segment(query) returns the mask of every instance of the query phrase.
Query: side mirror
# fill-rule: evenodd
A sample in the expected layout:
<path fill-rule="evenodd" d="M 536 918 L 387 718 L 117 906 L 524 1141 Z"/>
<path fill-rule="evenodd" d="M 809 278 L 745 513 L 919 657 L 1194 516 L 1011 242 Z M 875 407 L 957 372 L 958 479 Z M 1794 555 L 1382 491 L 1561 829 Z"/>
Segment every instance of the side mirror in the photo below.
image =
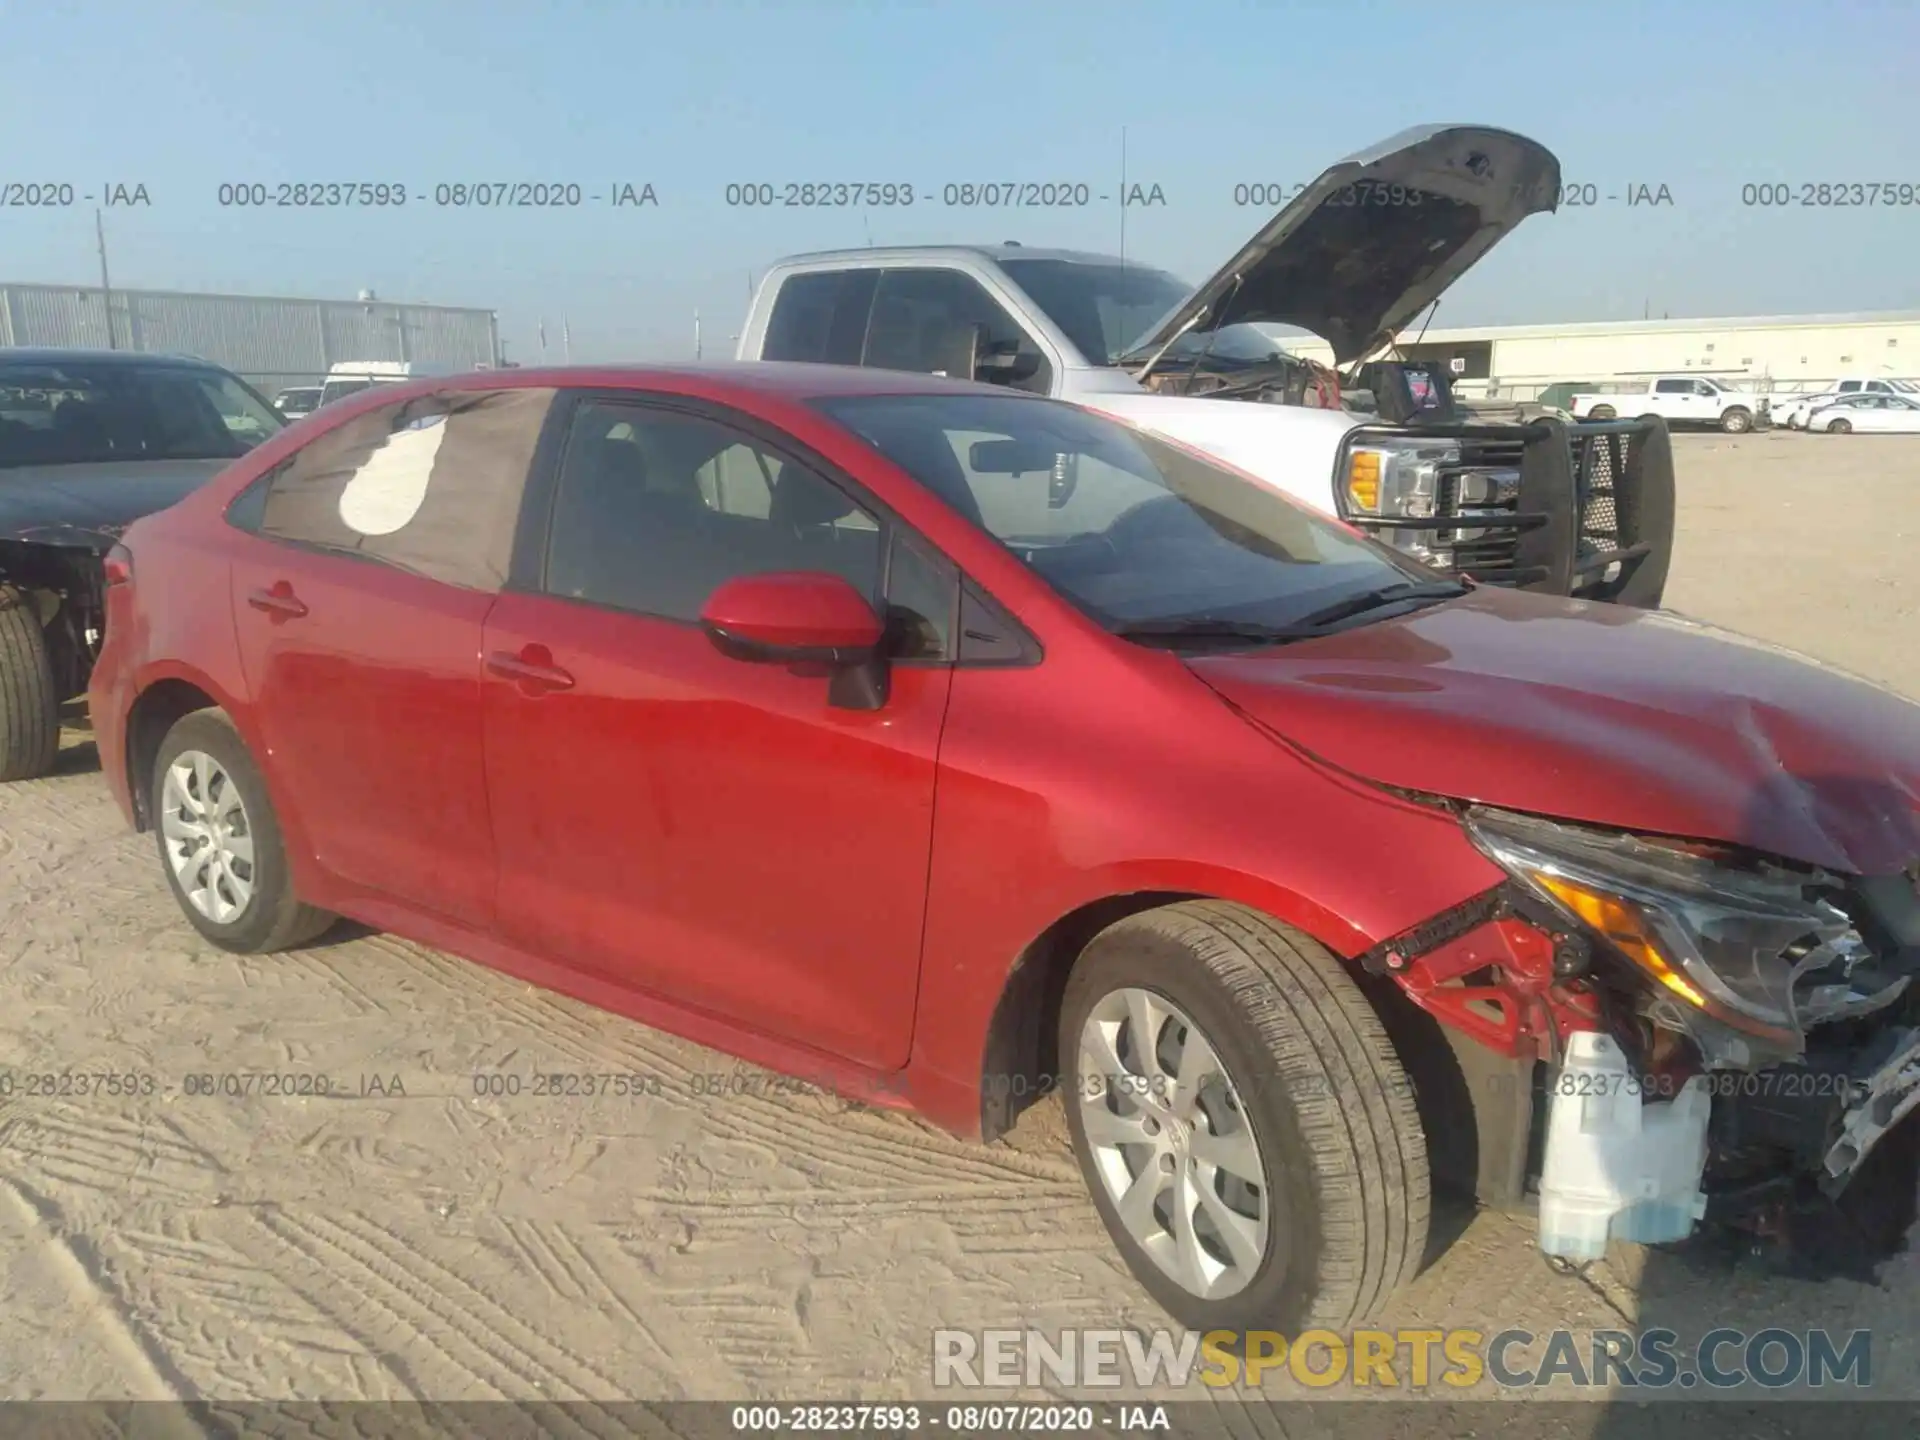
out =
<path fill-rule="evenodd" d="M 1035 376 L 1042 363 L 1042 356 L 1036 351 L 1022 349 L 1017 341 L 988 342 L 984 326 L 977 323 L 973 328 L 972 356 L 969 377 L 977 382 L 1006 385 L 1015 384 Z"/>
<path fill-rule="evenodd" d="M 845 708 L 877 709 L 886 702 L 888 670 L 883 652 L 884 624 L 868 600 L 845 579 L 826 572 L 790 571 L 743 576 L 722 584 L 710 595 L 700 614 L 700 625 L 720 652 L 744 662 L 823 666 L 830 672 L 829 701 Z"/>

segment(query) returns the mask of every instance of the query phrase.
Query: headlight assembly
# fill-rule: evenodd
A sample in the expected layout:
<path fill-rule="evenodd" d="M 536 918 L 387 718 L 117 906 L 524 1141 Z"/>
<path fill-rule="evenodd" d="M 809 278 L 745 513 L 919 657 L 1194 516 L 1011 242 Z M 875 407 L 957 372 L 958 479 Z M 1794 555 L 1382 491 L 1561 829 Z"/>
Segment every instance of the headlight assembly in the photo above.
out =
<path fill-rule="evenodd" d="M 1346 448 L 1342 462 L 1346 473 L 1337 478 L 1339 491 L 1351 513 L 1362 516 L 1429 518 L 1434 512 L 1441 468 L 1461 462 L 1461 448 L 1455 443 L 1406 437 L 1382 437 L 1359 441 Z"/>
<path fill-rule="evenodd" d="M 1532 895 L 1629 963 L 1681 1006 L 1798 1053 L 1808 1025 L 1877 1010 L 1898 996 L 1908 980 L 1877 975 L 1870 951 L 1847 914 L 1814 891 L 1809 881 L 1781 867 L 1738 868 L 1705 856 L 1628 836 L 1498 811 L 1474 809 L 1465 824 L 1476 845 Z M 1855 971 L 1866 962 L 1859 979 L 1873 982 L 1857 989 Z"/>

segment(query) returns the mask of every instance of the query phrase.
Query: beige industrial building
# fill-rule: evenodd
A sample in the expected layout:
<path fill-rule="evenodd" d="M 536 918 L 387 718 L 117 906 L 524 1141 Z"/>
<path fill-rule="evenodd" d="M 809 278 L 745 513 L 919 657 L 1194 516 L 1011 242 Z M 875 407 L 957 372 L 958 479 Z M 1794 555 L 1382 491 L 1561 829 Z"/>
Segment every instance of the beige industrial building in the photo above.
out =
<path fill-rule="evenodd" d="M 1687 319 L 1431 329 L 1420 336 L 1416 325 L 1403 334 L 1405 358 L 1447 363 L 1461 395 L 1532 400 L 1550 385 L 1634 380 L 1658 374 L 1702 374 L 1758 391 L 1789 392 L 1820 388 L 1843 374 L 1920 379 L 1920 311 L 1875 313 Z M 1329 347 L 1313 338 L 1281 337 L 1287 348 L 1302 357 L 1330 363 Z"/>

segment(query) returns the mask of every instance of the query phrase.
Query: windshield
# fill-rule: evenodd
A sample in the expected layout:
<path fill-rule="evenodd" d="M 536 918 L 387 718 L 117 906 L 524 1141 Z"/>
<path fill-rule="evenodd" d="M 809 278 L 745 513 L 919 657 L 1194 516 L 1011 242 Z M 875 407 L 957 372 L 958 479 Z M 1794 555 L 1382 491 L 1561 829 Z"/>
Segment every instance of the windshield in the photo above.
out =
<path fill-rule="evenodd" d="M 1386 549 L 1290 501 L 1258 482 L 1157 438 L 1064 403 L 1012 395 L 888 395 L 824 398 L 814 403 L 995 537 L 1076 607 L 1109 629 L 1126 630 L 1145 622 L 1220 621 L 1279 627 L 1374 589 L 1440 578 L 1390 556 Z"/>
<path fill-rule="evenodd" d="M 1002 259 L 1001 267 L 1091 364 L 1113 366 L 1192 292 L 1192 287 L 1165 272 L 1145 267 L 1055 259 Z M 1206 350 L 1210 357 L 1227 362 L 1258 363 L 1281 354 L 1281 345 L 1250 324 L 1227 326 L 1211 337 L 1192 333 L 1182 336 L 1168 352 L 1170 356 L 1188 356 Z"/>
<path fill-rule="evenodd" d="M 0 364 L 0 469 L 125 461 L 230 459 L 240 456 L 283 428 L 286 421 L 261 397 L 236 378 L 219 370 L 123 361 L 99 364 L 82 361 L 47 364 Z"/>

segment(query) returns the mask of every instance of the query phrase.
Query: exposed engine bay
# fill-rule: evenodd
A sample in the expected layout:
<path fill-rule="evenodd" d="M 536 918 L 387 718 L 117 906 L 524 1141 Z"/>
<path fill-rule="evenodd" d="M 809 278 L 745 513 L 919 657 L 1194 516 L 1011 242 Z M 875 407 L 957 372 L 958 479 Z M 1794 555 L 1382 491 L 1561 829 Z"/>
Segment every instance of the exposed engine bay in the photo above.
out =
<path fill-rule="evenodd" d="M 1472 1183 L 1484 1204 L 1538 1207 L 1542 1250 L 1574 1263 L 1598 1259 L 1611 1239 L 1658 1243 L 1686 1240 L 1700 1226 L 1739 1234 L 1797 1267 L 1861 1269 L 1892 1253 L 1913 1221 L 1920 1169 L 1920 987 L 1920 858 L 1895 875 L 1843 876 L 1716 846 L 1621 834 L 1470 806 L 1462 818 L 1473 841 L 1512 878 L 1494 890 L 1361 958 L 1364 969 L 1389 978 L 1448 1030 L 1511 1062 L 1481 1073 L 1474 1101 L 1481 1149 Z"/>

